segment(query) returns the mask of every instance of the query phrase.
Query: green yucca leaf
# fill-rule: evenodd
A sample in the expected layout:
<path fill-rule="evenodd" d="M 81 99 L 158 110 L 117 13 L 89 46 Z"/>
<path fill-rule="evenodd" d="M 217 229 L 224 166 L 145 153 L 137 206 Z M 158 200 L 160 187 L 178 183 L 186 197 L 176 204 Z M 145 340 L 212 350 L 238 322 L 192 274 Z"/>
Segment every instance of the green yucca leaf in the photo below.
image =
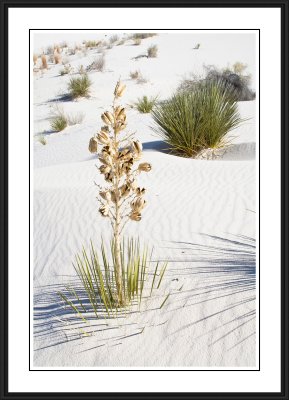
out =
<path fill-rule="evenodd" d="M 164 305 L 168 299 L 170 295 L 170 292 L 165 298 L 163 302 L 162 303 L 159 308 L 161 309 Z"/>

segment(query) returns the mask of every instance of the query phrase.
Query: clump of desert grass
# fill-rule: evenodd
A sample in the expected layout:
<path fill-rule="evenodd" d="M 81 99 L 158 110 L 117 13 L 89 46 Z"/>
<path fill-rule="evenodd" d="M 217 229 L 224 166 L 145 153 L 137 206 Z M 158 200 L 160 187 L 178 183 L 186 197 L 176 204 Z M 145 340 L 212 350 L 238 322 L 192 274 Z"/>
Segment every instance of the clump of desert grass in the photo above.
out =
<path fill-rule="evenodd" d="M 53 110 L 52 112 L 52 116 L 50 124 L 52 130 L 56 132 L 58 132 L 62 131 L 68 126 L 70 126 L 82 123 L 82 122 L 84 118 L 84 114 L 82 113 L 78 113 L 74 115 L 72 114 L 66 114 L 63 109 L 63 108 L 57 105 L 56 105 Z"/>
<path fill-rule="evenodd" d="M 99 40 L 89 40 L 84 42 L 85 46 L 85 47 L 90 49 L 98 47 L 101 43 L 101 41 Z"/>
<path fill-rule="evenodd" d="M 242 121 L 238 111 L 238 105 L 224 84 L 220 82 L 207 82 L 204 84 L 198 85 L 191 91 L 182 91 L 175 94 L 171 98 L 156 105 L 152 112 L 152 116 L 155 123 L 154 129 L 169 145 L 172 152 L 187 157 L 196 157 L 199 153 L 205 149 L 214 149 L 226 146 L 228 141 L 227 134 L 231 131 L 239 126 Z"/>
<path fill-rule="evenodd" d="M 147 50 L 147 54 L 148 58 L 156 58 L 158 54 L 158 49 L 157 45 L 151 45 Z"/>
<path fill-rule="evenodd" d="M 133 40 L 138 39 L 146 39 L 152 37 L 157 36 L 157 33 L 134 33 L 131 37 Z"/>
<path fill-rule="evenodd" d="M 42 54 L 41 57 L 41 69 L 48 69 L 48 66 L 47 59 L 46 55 Z"/>
<path fill-rule="evenodd" d="M 145 95 L 144 97 L 138 98 L 137 102 L 134 103 L 135 108 L 141 113 L 148 113 L 152 112 L 153 108 L 156 106 L 157 102 L 157 96 L 153 97 L 149 97 Z"/>
<path fill-rule="evenodd" d="M 200 43 L 197 43 L 193 49 L 196 50 L 200 48 Z"/>
<path fill-rule="evenodd" d="M 141 45 L 142 41 L 142 39 L 138 37 L 139 38 L 134 38 L 133 40 L 133 44 L 136 46 Z"/>
<path fill-rule="evenodd" d="M 232 67 L 228 67 L 223 69 L 219 69 L 212 65 L 208 66 L 204 66 L 205 72 L 205 77 L 203 78 L 193 75 L 188 79 L 184 79 L 179 86 L 178 90 L 183 91 L 190 91 L 194 90 L 197 86 L 205 84 L 207 82 L 219 82 L 226 88 L 229 95 L 233 96 L 236 101 L 250 101 L 255 99 L 255 92 L 249 87 L 251 82 L 251 75 L 245 73 L 247 65 L 240 62 L 236 62 Z"/>
<path fill-rule="evenodd" d="M 78 70 L 77 68 L 77 73 L 81 75 L 87 74 L 86 73 L 86 71 L 83 65 L 79 65 Z"/>
<path fill-rule="evenodd" d="M 106 62 L 105 57 L 106 56 L 102 55 L 94 59 L 94 60 L 91 64 L 86 67 L 86 72 L 96 71 L 101 72 L 103 72 L 105 68 Z"/>
<path fill-rule="evenodd" d="M 68 87 L 69 95 L 74 99 L 81 97 L 86 97 L 88 96 L 90 92 L 90 88 L 92 84 L 92 83 L 87 74 L 84 74 L 79 77 L 75 77 L 71 78 L 68 84 Z"/>
<path fill-rule="evenodd" d="M 138 239 L 134 238 L 125 239 L 122 234 L 127 222 L 140 222 L 147 203 L 145 197 L 146 189 L 138 185 L 138 176 L 152 170 L 151 163 L 142 161 L 142 144 L 134 138 L 133 134 L 127 132 L 127 123 L 126 108 L 118 102 L 126 88 L 119 80 L 114 90 L 114 96 L 111 110 L 106 111 L 100 116 L 104 124 L 99 131 L 90 139 L 88 147 L 90 152 L 98 156 L 98 169 L 104 180 L 104 186 L 96 184 L 99 190 L 97 198 L 100 216 L 108 220 L 112 229 L 112 237 L 108 251 L 103 241 L 101 241 L 98 251 L 91 241 L 88 252 L 84 247 L 81 253 L 76 256 L 74 265 L 80 284 L 82 295 L 77 294 L 77 289 L 67 288 L 67 293 L 61 292 L 59 294 L 63 301 L 81 318 L 86 321 L 85 314 L 91 311 L 98 317 L 116 317 L 119 311 L 123 310 L 136 303 L 141 304 L 143 298 L 151 296 L 160 286 L 168 263 L 156 263 L 149 287 L 144 287 L 148 276 L 152 252 L 148 250 L 147 246 L 142 247 Z"/>

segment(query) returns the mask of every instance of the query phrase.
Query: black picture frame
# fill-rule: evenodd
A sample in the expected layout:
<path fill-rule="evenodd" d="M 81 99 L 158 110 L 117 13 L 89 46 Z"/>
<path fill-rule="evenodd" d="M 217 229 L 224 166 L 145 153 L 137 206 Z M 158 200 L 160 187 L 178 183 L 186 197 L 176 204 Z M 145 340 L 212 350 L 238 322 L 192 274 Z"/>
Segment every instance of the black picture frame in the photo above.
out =
<path fill-rule="evenodd" d="M 106 399 L 179 399 L 213 399 L 217 398 L 238 399 L 289 399 L 289 389 L 288 378 L 289 374 L 288 359 L 289 352 L 288 343 L 289 333 L 288 326 L 289 308 L 288 292 L 289 284 L 288 270 L 289 260 L 288 242 L 289 216 L 288 210 L 289 202 L 289 193 L 288 189 L 289 175 L 288 155 L 289 151 L 288 130 L 288 94 L 289 90 L 288 79 L 289 64 L 288 60 L 289 48 L 288 44 L 289 36 L 288 28 L 289 22 L 289 0 L 183 0 L 176 2 L 169 0 L 122 0 L 118 2 L 114 0 L 86 0 L 82 2 L 75 0 L 32 0 L 28 1 L 14 0 L 0 0 L 1 8 L 0 24 L 1 56 L 0 60 L 1 74 L 1 116 L 0 121 L 1 125 L 0 136 L 1 166 L 0 170 L 2 186 L 1 197 L 1 215 L 0 219 L 1 235 L 0 270 L 1 274 L 0 287 L 1 299 L 0 303 L 1 311 L 1 343 L 0 364 L 1 368 L 0 399 L 28 399 L 32 398 L 41 399 L 87 399 L 91 398 Z M 235 392 L 227 393 L 193 392 L 153 393 L 149 392 L 129 393 L 115 393 L 111 392 L 99 393 L 56 393 L 50 392 L 34 393 L 8 392 L 8 367 L 9 363 L 8 352 L 8 270 L 9 266 L 8 251 L 8 234 L 9 230 L 8 211 L 9 204 L 8 193 L 8 147 L 9 137 L 8 114 L 8 98 L 9 94 L 8 79 L 8 15 L 9 9 L 14 7 L 45 7 L 62 8 L 77 7 L 83 8 L 90 7 L 109 7 L 113 8 L 138 7 L 155 7 L 168 8 L 172 7 L 189 8 L 199 7 L 204 8 L 240 7 L 249 8 L 279 8 L 281 12 L 281 118 L 281 230 L 281 359 L 281 392 L 271 393 L 245 393 Z"/>

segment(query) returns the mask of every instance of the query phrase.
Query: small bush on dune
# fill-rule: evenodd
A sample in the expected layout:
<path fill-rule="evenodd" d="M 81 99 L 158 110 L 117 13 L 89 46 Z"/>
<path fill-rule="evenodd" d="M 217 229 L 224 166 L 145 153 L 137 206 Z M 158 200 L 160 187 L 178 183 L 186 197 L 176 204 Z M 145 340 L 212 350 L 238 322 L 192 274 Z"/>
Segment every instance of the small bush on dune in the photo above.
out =
<path fill-rule="evenodd" d="M 249 101 L 255 99 L 255 93 L 249 88 L 250 80 L 251 79 L 250 75 L 242 75 L 247 66 L 239 62 L 238 62 L 233 65 L 233 68 L 227 68 L 223 70 L 220 70 L 213 66 L 209 66 L 205 67 L 206 72 L 206 76 L 202 79 L 198 77 L 192 77 L 192 79 L 184 79 L 181 83 L 178 89 L 181 91 L 190 91 L 194 90 L 198 86 L 204 84 L 207 82 L 219 82 L 227 89 L 227 93 L 233 96 L 234 100 L 239 101 Z"/>
<path fill-rule="evenodd" d="M 152 45 L 148 48 L 147 53 L 148 58 L 156 58 L 158 54 L 158 49 L 157 45 Z"/>
<path fill-rule="evenodd" d="M 95 59 L 90 65 L 86 67 L 86 71 L 89 72 L 94 71 L 103 72 L 105 67 L 105 57 L 102 55 Z"/>
<path fill-rule="evenodd" d="M 52 54 L 53 56 L 54 51 L 54 47 L 52 46 L 48 46 L 46 49 L 45 55 L 46 54 L 47 55 L 51 55 Z"/>
<path fill-rule="evenodd" d="M 37 140 L 43 145 L 46 145 L 47 143 L 47 142 L 46 138 L 42 135 L 40 135 Z"/>
<path fill-rule="evenodd" d="M 68 89 L 70 94 L 72 98 L 76 98 L 81 97 L 88 96 L 90 89 L 92 83 L 86 73 L 80 77 L 75 78 L 71 78 L 68 85 Z"/>
<path fill-rule="evenodd" d="M 36 65 L 38 58 L 39 57 L 35 54 L 33 54 L 33 64 Z"/>
<path fill-rule="evenodd" d="M 238 126 L 242 122 L 238 112 L 238 105 L 228 93 L 226 87 L 221 82 L 208 82 L 205 84 L 195 87 L 193 91 L 185 91 L 177 93 L 168 100 L 159 104 L 153 109 L 152 114 L 155 124 L 154 130 L 171 146 L 172 151 L 178 154 L 189 157 L 193 157 L 203 150 L 221 147 L 225 146 L 227 133 Z"/>
<path fill-rule="evenodd" d="M 153 109 L 157 102 L 157 97 L 152 97 L 148 98 L 147 96 L 143 96 L 143 97 L 138 99 L 138 100 L 135 104 L 135 106 L 139 112 L 144 113 L 150 113 Z"/>

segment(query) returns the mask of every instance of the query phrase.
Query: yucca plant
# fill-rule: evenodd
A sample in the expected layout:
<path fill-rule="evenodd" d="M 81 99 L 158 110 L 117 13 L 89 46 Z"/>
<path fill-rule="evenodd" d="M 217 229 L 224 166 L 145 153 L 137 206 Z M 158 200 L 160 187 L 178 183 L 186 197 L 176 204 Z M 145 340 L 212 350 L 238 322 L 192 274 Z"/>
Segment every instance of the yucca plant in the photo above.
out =
<path fill-rule="evenodd" d="M 172 151 L 178 154 L 188 157 L 193 157 L 203 150 L 222 147 L 226 145 L 227 140 L 226 136 L 230 131 L 239 126 L 242 121 L 238 111 L 238 106 L 236 102 L 228 93 L 226 87 L 220 82 L 206 82 L 205 84 L 196 86 L 192 91 L 183 91 L 172 96 L 169 100 L 159 103 L 152 111 L 152 116 L 155 123 L 154 129 L 169 145 Z"/>
<path fill-rule="evenodd" d="M 74 98 L 88 96 L 90 89 L 90 87 L 92 83 L 86 73 L 80 77 L 75 78 L 71 78 L 68 85 L 68 89 L 72 98 Z"/>
<path fill-rule="evenodd" d="M 143 96 L 143 97 L 138 99 L 138 100 L 135 104 L 136 109 L 140 112 L 143 113 L 150 113 L 153 109 L 155 106 L 157 102 L 157 97 L 151 97 Z"/>
<path fill-rule="evenodd" d="M 137 180 L 138 175 L 151 170 L 152 166 L 147 162 L 140 162 L 142 155 L 142 144 L 130 134 L 125 133 L 127 125 L 126 109 L 117 103 L 126 87 L 119 81 L 115 88 L 112 110 L 104 112 L 101 116 L 104 125 L 97 134 L 89 140 L 89 152 L 98 155 L 99 167 L 99 172 L 103 175 L 106 186 L 97 185 L 99 189 L 99 195 L 97 199 L 99 203 L 99 214 L 110 221 L 113 233 L 109 253 L 102 242 L 99 255 L 91 242 L 89 254 L 83 249 L 82 254 L 76 256 L 75 269 L 89 303 L 96 315 L 102 310 L 109 315 L 114 315 L 116 309 L 130 306 L 134 299 L 140 304 L 143 296 L 144 287 L 150 262 L 148 247 L 141 250 L 139 241 L 135 239 L 125 240 L 123 236 L 123 230 L 129 221 L 139 222 L 142 218 L 142 213 L 146 203 L 144 197 L 146 190 L 138 185 Z M 69 299 L 65 294 L 60 293 L 61 298 L 81 317 L 81 307 L 84 312 L 83 302 L 74 289 L 73 298 Z M 154 288 L 159 288 L 168 263 L 161 265 L 157 262 L 151 284 L 150 295 Z"/>

